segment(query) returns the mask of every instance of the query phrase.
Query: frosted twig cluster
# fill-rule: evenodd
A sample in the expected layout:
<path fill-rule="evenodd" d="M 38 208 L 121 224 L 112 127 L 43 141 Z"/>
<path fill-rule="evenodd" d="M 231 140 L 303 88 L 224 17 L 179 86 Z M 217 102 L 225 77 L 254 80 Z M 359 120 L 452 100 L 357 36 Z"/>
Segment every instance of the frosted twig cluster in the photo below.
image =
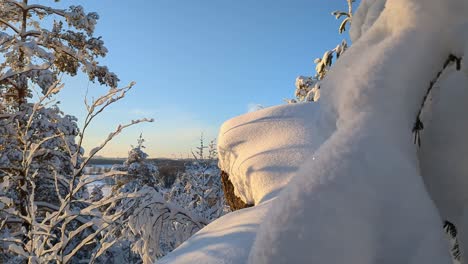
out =
<path fill-rule="evenodd" d="M 344 40 L 333 49 L 326 51 L 321 58 L 317 58 L 313 61 L 316 65 L 315 69 L 316 73 L 313 77 L 301 76 L 297 77 L 295 85 L 296 86 L 295 95 L 296 99 L 285 100 L 290 103 L 305 102 L 314 102 L 319 100 L 320 96 L 320 83 L 325 77 L 333 63 L 333 59 L 338 60 L 348 47 L 348 43 Z M 354 0 L 347 0 L 348 7 L 348 11 L 335 11 L 331 14 L 338 19 L 345 17 L 339 27 L 339 34 L 343 33 L 346 29 L 346 26 L 351 23 L 353 14 L 352 4 L 356 1 Z"/>
<path fill-rule="evenodd" d="M 3 146 L 0 173 L 2 177 L 0 184 L 0 215 L 2 220 L 0 231 L 0 253 L 10 258 L 24 259 L 32 263 L 46 263 L 53 260 L 59 263 L 72 263 L 77 259 L 87 259 L 91 264 L 115 243 L 116 221 L 126 214 L 128 209 L 119 207 L 122 199 L 133 199 L 141 195 L 134 192 L 102 197 L 98 200 L 90 198 L 87 194 L 87 185 L 122 172 L 114 172 L 91 178 L 81 173 L 89 160 L 127 127 L 143 122 L 153 121 L 149 119 L 135 120 L 125 125 L 119 125 L 104 141 L 101 145 L 91 151 L 90 155 L 83 161 L 81 144 L 84 137 L 84 129 L 79 134 L 74 119 L 65 117 L 53 108 L 46 108 L 53 101 L 52 96 L 64 87 L 57 82 L 49 88 L 36 104 L 23 104 L 22 109 L 3 120 L 2 138 L 12 139 Z M 108 93 L 87 104 L 88 116 L 93 118 L 108 106 L 123 98 L 132 85 L 121 89 L 110 89 Z M 92 118 L 85 120 L 85 127 L 90 125 Z M 80 139 L 77 145 L 74 139 L 78 134 Z"/>

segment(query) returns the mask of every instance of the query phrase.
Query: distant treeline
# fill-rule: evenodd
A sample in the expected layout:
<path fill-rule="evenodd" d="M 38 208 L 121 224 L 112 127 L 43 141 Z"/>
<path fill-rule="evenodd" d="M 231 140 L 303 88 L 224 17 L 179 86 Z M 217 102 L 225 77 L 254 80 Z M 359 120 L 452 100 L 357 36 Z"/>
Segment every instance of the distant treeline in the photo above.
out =
<path fill-rule="evenodd" d="M 154 159 L 148 159 L 149 161 L 154 162 L 157 166 L 178 165 L 183 165 L 196 160 L 194 159 L 174 159 L 160 158 L 156 158 Z M 126 160 L 123 158 L 94 158 L 88 163 L 91 165 L 106 165 L 121 164 Z"/>
<path fill-rule="evenodd" d="M 148 159 L 152 162 L 158 167 L 159 173 L 159 177 L 161 177 L 167 188 L 172 185 L 179 174 L 185 172 L 186 165 L 190 163 L 195 161 L 195 159 L 177 159 L 179 160 L 171 159 L 158 158 L 154 159 Z M 114 158 L 116 159 L 108 158 L 95 158 L 90 161 L 89 166 L 97 165 L 107 165 L 122 164 L 126 159 Z M 95 168 L 94 170 L 90 168 L 90 172 L 98 173 L 102 173 L 111 168 Z"/>

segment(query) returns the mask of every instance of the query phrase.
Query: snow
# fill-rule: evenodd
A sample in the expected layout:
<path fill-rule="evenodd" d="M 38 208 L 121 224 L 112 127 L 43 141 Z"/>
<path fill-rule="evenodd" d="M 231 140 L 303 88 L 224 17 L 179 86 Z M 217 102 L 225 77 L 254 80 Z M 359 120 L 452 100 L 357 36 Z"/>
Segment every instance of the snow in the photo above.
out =
<path fill-rule="evenodd" d="M 229 174 L 237 194 L 244 202 L 255 203 L 255 207 L 229 214 L 207 226 L 166 258 L 163 263 L 244 263 L 248 253 L 248 263 L 347 263 L 372 264 L 376 263 L 441 264 L 452 263 L 448 243 L 442 228 L 443 220 L 453 221 L 459 230 L 462 252 L 468 252 L 468 211 L 466 207 L 468 182 L 466 178 L 468 167 L 464 162 L 468 153 L 464 133 L 468 125 L 465 117 L 468 79 L 462 72 L 455 72 L 452 65 L 448 73 L 443 74 L 422 117 L 426 127 L 422 132 L 422 145 L 420 150 L 413 142 L 412 130 L 422 101 L 432 80 L 442 68 L 449 55 L 464 56 L 465 49 L 468 2 L 460 0 L 394 0 L 390 1 L 364 0 L 353 19 L 352 39 L 354 43 L 333 66 L 321 84 L 320 101 L 313 104 L 294 104 L 264 109 L 229 120 L 222 126 L 219 139 L 220 167 Z M 230 223 L 254 227 L 250 231 L 231 229 Z M 258 217 L 255 212 L 260 211 L 265 215 Z"/>
<path fill-rule="evenodd" d="M 320 105 L 321 115 L 336 121 L 337 129 L 333 134 L 314 154 L 315 160 L 307 163 L 277 198 L 260 229 L 250 256 L 251 263 L 282 263 L 286 260 L 291 263 L 425 263 L 451 263 L 448 247 L 441 229 L 442 223 L 438 212 L 426 190 L 419 167 L 416 147 L 412 142 L 411 128 L 430 81 L 441 67 L 450 53 L 455 52 L 449 44 L 457 36 L 449 29 L 455 28 L 468 8 L 459 1 L 421 1 L 395 0 L 386 3 L 386 8 L 366 33 L 359 38 L 330 71 L 322 86 Z"/>
<path fill-rule="evenodd" d="M 194 235 L 188 240 L 181 245 L 174 251 L 170 253 L 162 259 L 157 262 L 161 264 L 171 263 L 186 264 L 204 264 L 208 263 L 225 264 L 229 264 L 246 263 L 252 245 L 255 238 L 257 229 L 264 220 L 265 215 L 271 205 L 271 201 L 266 201 L 260 205 L 253 207 L 230 213 L 214 221 Z"/>
<path fill-rule="evenodd" d="M 289 180 L 307 158 L 312 156 L 315 149 L 324 141 L 334 124 L 322 122 L 317 114 L 317 104 L 312 104 L 301 103 L 267 108 L 232 119 L 224 123 L 220 130 L 218 145 L 220 156 L 219 167 L 228 173 L 237 195 L 246 203 L 258 204 L 266 197 L 270 197 L 279 191 Z M 330 128 L 319 131 L 314 128 L 319 123 L 322 128 Z"/>
<path fill-rule="evenodd" d="M 466 213 L 468 208 L 468 195 L 466 191 L 468 170 L 466 159 L 468 155 L 468 147 L 465 139 L 468 123 L 465 116 L 466 110 L 466 98 L 468 98 L 468 91 L 465 85 L 459 85 L 468 83 L 468 77 L 460 72 L 454 71 L 449 73 L 432 93 L 430 109 L 424 113 L 423 118 L 425 128 L 422 132 L 422 144 L 420 154 L 421 169 L 428 189 L 443 218 L 448 219 L 458 227 L 461 235 L 459 238 L 464 246 L 463 252 L 467 252 L 467 228 L 460 228 L 468 221 Z"/>
<path fill-rule="evenodd" d="M 350 37 L 353 42 L 357 41 L 374 23 L 377 19 L 385 6 L 386 0 L 362 0 L 359 6 L 359 8 L 353 16 L 350 31 Z"/>

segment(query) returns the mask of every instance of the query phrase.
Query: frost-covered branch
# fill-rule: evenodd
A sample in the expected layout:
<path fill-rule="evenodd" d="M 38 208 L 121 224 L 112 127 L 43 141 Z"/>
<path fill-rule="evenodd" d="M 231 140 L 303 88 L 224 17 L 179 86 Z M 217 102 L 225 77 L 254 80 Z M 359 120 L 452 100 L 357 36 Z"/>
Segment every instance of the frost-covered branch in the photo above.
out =
<path fill-rule="evenodd" d="M 341 17 L 345 17 L 345 18 L 342 22 L 339 27 L 339 32 L 340 34 L 344 32 L 346 29 L 346 25 L 350 23 L 351 23 L 352 18 L 353 14 L 353 10 L 352 6 L 355 1 L 356 0 L 347 0 L 348 7 L 348 11 L 347 12 L 341 11 L 336 11 L 332 12 L 332 15 L 335 16 L 336 19 L 340 19 Z"/>
<path fill-rule="evenodd" d="M 304 76 L 298 76 L 296 79 L 295 99 L 285 100 L 289 103 L 306 102 L 314 102 L 320 99 L 320 90 L 321 88 L 320 83 L 325 77 L 332 66 L 333 62 L 333 59 L 338 60 L 347 49 L 348 47 L 346 40 L 344 40 L 333 49 L 326 51 L 321 58 L 317 58 L 313 61 L 316 65 L 315 70 L 316 74 L 312 77 Z M 355 0 L 346 0 L 348 5 L 348 11 L 335 11 L 331 13 L 337 19 L 345 17 L 339 27 L 339 33 L 342 34 L 346 30 L 346 26 L 352 22 L 353 10 L 352 6 Z"/>
<path fill-rule="evenodd" d="M 110 89 L 107 94 L 103 95 L 92 101 L 91 105 L 88 104 L 87 97 L 84 102 L 87 110 L 87 115 L 79 135 L 79 139 L 78 146 L 81 147 L 84 139 L 85 133 L 87 129 L 95 117 L 105 110 L 109 106 L 125 97 L 126 93 L 131 90 L 135 83 L 133 82 L 127 86 L 122 88 L 116 89 Z"/>
<path fill-rule="evenodd" d="M 0 184 L 0 219 L 7 219 L 1 224 L 18 231 L 14 236 L 10 233 L 1 234 L 6 230 L 0 230 L 0 237 L 7 248 L 1 247 L 0 254 L 15 255 L 25 259 L 33 257 L 43 264 L 53 260 L 62 263 L 70 263 L 88 254 L 90 258 L 98 258 L 113 244 L 111 235 L 123 227 L 115 223 L 129 212 L 130 208 L 121 207 L 123 201 L 131 201 L 138 198 L 140 194 L 132 192 L 111 196 L 104 196 L 96 200 L 86 194 L 88 185 L 98 180 L 104 180 L 124 172 L 116 172 L 92 178 L 82 174 L 82 170 L 87 162 L 127 127 L 152 120 L 148 119 L 134 120 L 127 124 L 118 126 L 101 145 L 92 150 L 88 158 L 82 161 L 82 151 L 75 141 L 78 131 L 75 120 L 62 114 L 57 108 L 48 108 L 47 105 L 54 101 L 54 95 L 61 91 L 63 86 L 59 80 L 49 87 L 35 104 L 24 104 L 19 112 L 7 115 L 2 120 L 0 145 L 10 146 L 0 154 L 0 173 L 2 177 Z M 115 89 L 93 102 L 90 108 L 93 117 L 102 112 L 107 106 L 120 100 L 125 96 L 125 92 L 116 93 Z M 11 153 L 15 153 L 16 160 L 5 160 L 5 157 L 12 157 Z M 118 223 L 126 225 L 128 221 L 123 220 Z M 15 243 L 15 241 L 28 241 L 22 244 Z M 90 247 L 95 247 L 97 251 L 89 251 Z M 13 194 L 8 190 L 18 190 Z"/>
<path fill-rule="evenodd" d="M 0 18 L 0 23 L 1 23 L 14 31 L 14 32 L 19 34 L 20 32 L 21 31 L 7 21 L 2 18 Z"/>
<path fill-rule="evenodd" d="M 111 141 L 125 129 L 131 126 L 144 122 L 153 122 L 154 120 L 155 119 L 147 118 L 143 118 L 145 119 L 132 120 L 131 122 L 124 125 L 120 125 L 112 132 L 111 132 L 101 145 L 91 150 L 88 157 L 87 157 L 83 163 L 84 164 L 86 164 L 101 150 Z M 82 165 L 80 169 L 78 172 L 81 173 L 81 172 L 84 168 Z"/>
<path fill-rule="evenodd" d="M 45 63 L 40 65 L 35 65 L 27 66 L 22 69 L 17 71 L 13 71 L 11 70 L 1 75 L 0 76 L 0 83 L 3 81 L 7 80 L 12 77 L 23 74 L 28 73 L 32 71 L 45 70 L 49 69 L 51 66 L 51 64 L 49 63 Z"/>
<path fill-rule="evenodd" d="M 200 229 L 208 223 L 202 218 L 196 216 L 179 206 L 165 201 L 162 195 L 153 188 L 145 186 L 138 192 L 142 195 L 135 202 L 131 201 L 122 205 L 124 207 L 130 206 L 128 222 L 128 228 L 124 228 L 123 232 L 128 239 L 132 241 L 133 245 L 132 249 L 140 255 L 144 263 L 152 263 L 158 258 L 166 254 L 165 248 L 167 243 L 172 240 L 177 246 L 195 232 Z"/>

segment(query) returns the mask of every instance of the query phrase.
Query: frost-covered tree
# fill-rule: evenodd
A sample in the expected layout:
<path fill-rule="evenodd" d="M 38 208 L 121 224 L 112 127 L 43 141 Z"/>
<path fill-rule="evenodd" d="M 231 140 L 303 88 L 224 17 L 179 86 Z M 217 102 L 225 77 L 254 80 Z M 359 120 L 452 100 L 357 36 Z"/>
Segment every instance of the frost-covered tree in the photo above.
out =
<path fill-rule="evenodd" d="M 333 59 L 338 60 L 348 47 L 346 40 L 344 40 L 333 49 L 325 51 L 325 52 L 321 58 L 317 58 L 313 61 L 316 65 L 315 69 L 316 73 L 313 77 L 300 76 L 296 78 L 295 87 L 296 85 L 295 95 L 296 99 L 289 100 L 290 103 L 303 102 L 312 102 L 317 101 L 320 97 L 320 83 L 325 77 L 333 63 Z M 353 4 L 356 0 L 346 0 L 348 5 L 348 11 L 335 11 L 331 13 L 337 19 L 344 18 L 339 27 L 339 33 L 341 34 L 346 31 L 346 26 L 351 23 L 353 15 Z"/>
<path fill-rule="evenodd" d="M 32 263 L 48 263 L 52 261 L 59 263 L 75 263 L 79 261 L 93 262 L 102 255 L 113 245 L 116 227 L 115 222 L 125 214 L 117 206 L 120 200 L 137 196 L 137 194 L 129 193 L 118 196 L 96 197 L 89 198 L 83 195 L 88 185 L 95 181 L 104 179 L 110 175 L 106 174 L 99 177 L 88 177 L 82 173 L 89 160 L 127 127 L 146 121 L 152 121 L 147 119 L 136 120 L 126 125 L 119 125 L 115 131 L 111 133 L 101 145 L 91 150 L 87 158 L 82 158 L 82 144 L 86 129 L 95 117 L 110 105 L 122 99 L 132 86 L 117 89 L 111 88 L 108 93 L 87 104 L 88 113 L 81 132 L 77 133 L 73 118 L 65 118 L 62 114 L 46 107 L 53 99 L 54 94 L 58 93 L 63 86 L 53 85 L 34 104 L 24 103 L 19 108 L 30 106 L 28 111 L 24 110 L 3 116 L 4 127 L 2 131 L 7 135 L 3 139 L 4 146 L 1 153 L 0 204 L 0 257 L 21 263 L 25 261 Z M 24 125 L 20 125 L 19 117 L 26 118 Z"/>
<path fill-rule="evenodd" d="M 126 172 L 123 174 L 116 175 L 116 184 L 112 189 L 112 195 L 119 196 L 134 193 L 138 196 L 130 199 L 124 199 L 119 202 L 119 208 L 126 212 L 124 217 L 116 222 L 122 227 L 120 230 L 119 245 L 123 250 L 129 249 L 121 246 L 130 245 L 130 249 L 139 256 L 139 259 L 145 263 L 152 263 L 157 259 L 165 255 L 171 251 L 208 223 L 206 219 L 197 215 L 181 206 L 166 200 L 161 192 L 157 179 L 158 171 L 157 167 L 146 159 L 148 155 L 143 150 L 143 145 L 144 141 L 141 134 L 137 146 L 132 148 L 127 159 L 123 165 L 115 166 L 115 171 Z"/>
<path fill-rule="evenodd" d="M 97 13 L 85 13 L 83 6 L 71 6 L 66 9 L 59 9 L 49 6 L 29 2 L 29 0 L 0 0 L 0 91 L 2 95 L 2 101 L 17 106 L 26 102 L 31 95 L 31 84 L 38 85 L 43 93 L 55 82 L 60 79 L 60 74 L 76 75 L 80 70 L 87 74 L 90 80 L 113 87 L 117 86 L 118 79 L 116 75 L 108 70 L 106 66 L 99 65 L 97 59 L 106 55 L 107 50 L 101 37 L 94 37 L 95 26 L 99 17 Z"/>
<path fill-rule="evenodd" d="M 26 208 L 23 204 L 26 200 L 27 192 L 24 186 L 27 173 L 18 168 L 26 166 L 18 164 L 25 158 L 23 146 L 45 140 L 43 148 L 49 150 L 34 159 L 31 164 L 32 169 L 38 169 L 36 180 L 36 198 L 57 205 L 58 199 L 53 193 L 53 179 L 50 172 L 54 170 L 63 172 L 64 175 L 71 175 L 74 168 L 61 138 L 65 138 L 72 152 L 77 152 L 76 165 L 80 163 L 82 153 L 81 142 L 76 143 L 75 138 L 79 133 L 75 118 L 64 114 L 52 102 L 47 105 L 28 103 L 33 91 L 38 91 L 38 96 L 50 97 L 62 88 L 61 78 L 63 74 L 76 75 L 80 70 L 87 74 L 90 80 L 115 88 L 118 80 L 116 75 L 108 71 L 107 67 L 99 65 L 97 59 L 106 55 L 107 51 L 101 38 L 93 36 L 98 17 L 97 13 L 85 13 L 82 6 L 71 6 L 64 10 L 23 0 L 0 0 L 0 115 L 10 118 L 2 118 L 3 125 L 0 131 L 2 140 L 2 152 L 0 164 L 3 173 L 11 173 L 13 169 L 21 177 L 16 177 L 14 181 L 16 188 L 10 192 L 22 213 L 26 214 Z M 56 136 L 63 133 L 62 137 Z"/>
<path fill-rule="evenodd" d="M 26 191 L 24 188 L 25 180 L 27 173 L 26 169 L 37 171 L 36 182 L 36 198 L 41 201 L 58 204 L 58 196 L 49 190 L 55 190 L 53 172 L 60 171 L 65 175 L 71 175 L 74 168 L 63 141 L 65 140 L 71 151 L 82 153 L 75 142 L 75 138 L 78 134 L 78 128 L 76 122 L 76 118 L 62 113 L 57 106 L 45 107 L 37 107 L 33 104 L 27 103 L 20 106 L 19 110 L 7 118 L 0 120 L 0 144 L 2 148 L 0 151 L 0 175 L 4 180 L 13 175 L 18 174 L 23 176 L 17 176 L 9 179 L 12 183 L 12 187 L 9 192 L 12 199 L 14 198 L 16 205 L 25 215 Z M 25 168 L 22 163 L 26 152 L 24 148 L 29 144 L 38 144 L 42 142 L 42 151 L 36 154 L 31 164 L 30 168 Z M 82 158 L 78 156 L 77 163 L 79 164 Z M 63 195 L 63 185 L 60 189 Z M 59 134 L 63 136 L 58 137 Z"/>
<path fill-rule="evenodd" d="M 95 185 L 92 189 L 90 195 L 89 193 L 89 198 L 90 198 L 94 201 L 100 201 L 104 196 L 103 190 L 104 185 Z"/>
<path fill-rule="evenodd" d="M 117 88 L 118 77 L 104 66 L 99 65 L 98 58 L 106 55 L 107 51 L 101 38 L 94 36 L 94 30 L 98 17 L 97 13 L 85 13 L 82 6 L 71 6 L 63 10 L 23 0 L 0 0 L 0 119 L 1 125 L 0 134 L 0 262 L 23 263 L 60 263 L 99 262 L 104 253 L 115 243 L 117 233 L 125 223 L 116 224 L 126 213 L 120 205 L 123 199 L 129 200 L 139 197 L 141 193 L 129 192 L 104 197 L 98 188 L 89 195 L 85 191 L 94 181 L 105 180 L 109 175 L 122 174 L 126 172 L 116 172 L 95 177 L 83 175 L 84 166 L 110 141 L 128 127 L 151 119 L 134 120 L 127 125 L 119 125 L 104 141 L 101 145 L 89 151 L 88 157 L 84 159 L 82 145 L 86 131 L 96 116 L 112 104 L 122 99 L 134 84 L 121 88 Z M 63 114 L 54 103 L 54 97 L 64 86 L 60 79 L 63 74 L 76 75 L 81 70 L 92 80 L 111 87 L 107 93 L 90 102 L 85 100 L 87 114 L 80 131 L 77 127 L 75 118 Z M 37 91 L 38 102 L 29 102 L 33 91 Z"/>
<path fill-rule="evenodd" d="M 229 211 L 225 199 L 222 187 L 221 178 L 221 172 L 217 165 L 217 153 L 215 140 L 210 141 L 208 145 L 204 142 L 203 134 L 200 138 L 200 144 L 192 154 L 194 160 L 186 165 L 185 172 L 180 175 L 172 187 L 170 191 L 166 193 L 166 199 L 176 203 L 207 221 L 211 221 L 221 216 Z"/>
<path fill-rule="evenodd" d="M 121 206 L 126 212 L 127 217 L 122 218 L 116 223 L 124 223 L 120 238 L 130 241 L 132 250 L 139 255 L 143 263 L 152 263 L 157 259 L 165 255 L 174 249 L 196 232 L 209 223 L 206 220 L 198 216 L 176 204 L 166 201 L 161 193 L 154 188 L 145 185 L 137 191 L 138 197 L 130 199 L 124 199 Z"/>
<path fill-rule="evenodd" d="M 145 185 L 153 187 L 157 184 L 158 180 L 159 173 L 158 168 L 155 164 L 147 160 L 148 154 L 144 152 L 145 145 L 143 145 L 145 140 L 143 138 L 141 133 L 137 141 L 138 142 L 137 146 L 132 146 L 132 148 L 129 152 L 127 158 L 122 165 L 113 166 L 113 170 L 122 171 L 128 172 L 124 177 L 120 177 L 116 178 L 117 186 L 124 185 L 128 188 L 134 189 L 135 188 L 140 188 Z"/>

